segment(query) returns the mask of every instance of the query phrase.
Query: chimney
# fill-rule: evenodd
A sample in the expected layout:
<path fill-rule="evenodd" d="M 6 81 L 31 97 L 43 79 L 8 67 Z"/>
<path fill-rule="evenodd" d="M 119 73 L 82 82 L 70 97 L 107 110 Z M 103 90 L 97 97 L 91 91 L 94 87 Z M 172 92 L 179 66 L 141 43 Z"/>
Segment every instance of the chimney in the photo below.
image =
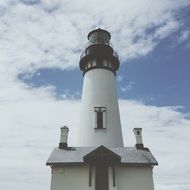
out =
<path fill-rule="evenodd" d="M 142 128 L 134 128 L 133 130 L 136 140 L 135 148 L 136 147 L 138 149 L 143 149 L 144 147 L 142 140 Z"/>
<path fill-rule="evenodd" d="M 59 147 L 61 149 L 67 149 L 68 145 L 67 144 L 68 135 L 69 129 L 67 126 L 62 127 L 60 128 L 61 130 L 60 140 Z"/>

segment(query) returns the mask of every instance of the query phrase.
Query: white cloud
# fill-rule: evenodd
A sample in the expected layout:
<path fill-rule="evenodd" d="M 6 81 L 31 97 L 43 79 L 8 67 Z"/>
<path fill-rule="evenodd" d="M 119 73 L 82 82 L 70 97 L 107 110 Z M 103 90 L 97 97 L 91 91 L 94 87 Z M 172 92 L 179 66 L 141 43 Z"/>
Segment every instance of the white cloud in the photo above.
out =
<path fill-rule="evenodd" d="M 117 81 L 119 82 L 123 81 L 124 77 L 120 75 L 117 77 Z"/>
<path fill-rule="evenodd" d="M 176 19 L 174 13 L 182 7 L 187 6 L 190 2 L 186 0 L 174 2 L 170 0 L 152 2 L 149 0 L 140 1 L 136 0 L 130 1 L 118 0 L 106 1 L 94 0 L 89 3 L 85 0 L 77 1 L 69 0 L 63 1 L 53 0 L 8 0 L 0 2 L 0 47 L 1 51 L 0 60 L 0 81 L 4 81 L 0 85 L 1 90 L 0 97 L 0 101 L 18 99 L 24 98 L 23 93 L 27 93 L 27 86 L 18 81 L 17 76 L 21 73 L 29 73 L 29 78 L 37 70 L 41 68 L 56 68 L 69 69 L 78 67 L 78 63 L 81 51 L 83 51 L 86 41 L 86 34 L 91 30 L 97 27 L 102 27 L 109 30 L 112 35 L 112 41 L 119 54 L 122 61 L 128 59 L 146 55 L 153 50 L 159 41 L 169 35 L 179 27 L 181 26 Z M 152 33 L 147 33 L 147 30 L 153 28 L 156 30 Z M 43 87 L 33 91 L 43 93 Z M 52 87 L 48 87 L 52 94 L 53 92 Z M 17 93 L 17 96 L 12 96 L 12 92 Z M 45 87 L 45 91 L 47 91 L 47 87 Z"/>
<path fill-rule="evenodd" d="M 18 81 L 17 76 L 21 73 L 28 73 L 29 78 L 37 70 L 41 68 L 56 68 L 69 69 L 77 67 L 80 54 L 84 47 L 86 42 L 86 34 L 95 27 L 102 27 L 109 30 L 112 35 L 112 41 L 119 53 L 121 61 L 127 59 L 145 55 L 151 51 L 161 39 L 171 34 L 174 30 L 180 26 L 174 15 L 175 11 L 179 10 L 180 8 L 188 5 L 189 1 L 184 0 L 179 3 L 170 0 L 164 1 L 157 1 L 153 3 L 149 0 L 139 1 L 135 0 L 131 1 L 125 1 L 121 0 L 117 1 L 106 1 L 94 0 L 89 3 L 85 0 L 78 1 L 68 0 L 64 1 L 34 0 L 9 0 L 0 2 L 0 8 L 1 12 L 0 17 L 0 47 L 1 51 L 0 60 L 0 81 L 4 81 L 0 85 L 1 90 L 0 97 L 0 101 L 16 100 L 24 98 L 23 93 L 27 93 L 27 86 Z M 145 31 L 154 27 L 154 32 L 149 34 Z M 43 94 L 43 86 L 39 89 L 33 91 L 39 91 Z M 48 88 L 53 94 L 53 86 Z M 18 94 L 12 97 L 13 92 Z M 45 87 L 46 92 L 48 87 Z"/>
<path fill-rule="evenodd" d="M 171 21 L 171 22 L 166 23 L 158 29 L 155 33 L 155 38 L 162 39 L 168 36 L 173 32 L 177 30 L 180 26 L 180 23 L 179 23 L 175 21 Z"/>
<path fill-rule="evenodd" d="M 121 0 L 117 1 L 106 1 L 94 0 L 89 3 L 85 0 L 77 1 L 69 0 L 63 1 L 53 0 L 45 0 L 41 1 L 35 0 L 25 0 L 21 1 L 16 0 L 2 1 L 0 5 L 2 12 L 0 16 L 1 34 L 0 42 L 1 54 L 1 60 L 2 64 L 6 64 L 9 68 L 9 72 L 13 71 L 17 72 L 30 71 L 45 67 L 51 67 L 70 68 L 78 66 L 79 55 L 86 42 L 86 34 L 92 29 L 96 27 L 103 27 L 109 30 L 113 37 L 113 42 L 117 50 L 120 54 L 120 58 L 123 60 L 134 57 L 145 55 L 151 51 L 161 39 L 166 37 L 179 27 L 180 23 L 175 19 L 174 12 L 180 8 L 188 4 L 188 1 L 180 1 L 180 3 L 174 2 L 170 0 L 164 1 L 157 1 L 153 3 L 149 0 L 140 1 L 136 0 L 130 1 L 125 1 Z M 155 32 L 151 34 L 145 32 L 150 28 L 155 28 Z"/>
<path fill-rule="evenodd" d="M 120 106 L 122 122 L 124 138 L 126 146 L 130 146 L 134 144 L 134 140 L 132 130 L 135 127 L 143 127 L 143 138 L 144 144 L 150 148 L 159 162 L 159 166 L 155 167 L 154 174 L 156 190 L 172 189 L 181 190 L 190 188 L 189 177 L 190 170 L 188 166 L 189 164 L 190 154 L 189 149 L 190 143 L 188 139 L 188 135 L 190 131 L 190 120 L 186 118 L 186 116 L 179 112 L 177 107 L 164 107 L 146 106 L 137 102 L 125 101 L 120 101 Z"/>
<path fill-rule="evenodd" d="M 190 37 L 190 31 L 183 31 L 180 37 L 179 36 L 179 41 L 182 42 L 188 40 Z"/>
<path fill-rule="evenodd" d="M 178 43 L 174 45 L 176 46 L 176 45 L 184 43 L 183 44 L 185 45 L 182 45 L 186 48 L 189 48 L 190 46 L 190 31 L 188 30 L 184 30 L 186 31 L 182 31 L 179 36 L 177 42 L 178 40 Z"/>
<path fill-rule="evenodd" d="M 71 126 L 77 126 L 76 122 L 73 118 L 73 113 L 75 116 L 78 108 L 78 101 L 76 107 L 74 102 L 65 101 L 63 102 L 57 102 L 50 99 L 46 100 L 23 101 L 19 103 L 11 103 L 3 105 L 0 105 L 1 123 L 1 131 L 0 135 L 1 139 L 0 142 L 1 158 L 0 169 L 1 167 L 0 176 L 1 181 L 0 185 L 0 189 L 9 190 L 13 188 L 16 189 L 49 189 L 50 179 L 50 169 L 45 166 L 45 162 L 53 147 L 56 146 L 59 141 L 59 127 L 65 124 Z M 74 128 L 71 128 L 71 134 Z"/>
<path fill-rule="evenodd" d="M 8 190 L 13 189 L 48 189 L 50 184 L 50 169 L 44 165 L 54 146 L 58 145 L 60 132 L 59 127 L 66 125 L 70 127 L 69 145 L 75 145 L 75 140 L 79 115 L 80 111 L 80 101 L 58 101 L 50 99 L 46 100 L 22 101 L 18 103 L 0 104 L 1 123 L 0 144 L 1 153 L 0 162 L 0 177 L 1 181 L 0 185 L 0 189 Z M 132 130 L 135 127 L 143 127 L 143 139 L 145 146 L 149 147 L 159 162 L 159 166 L 154 168 L 155 190 L 161 190 L 170 189 L 181 190 L 188 189 L 190 185 L 189 181 L 190 175 L 189 161 L 190 157 L 189 150 L 190 143 L 189 139 L 190 127 L 190 120 L 183 114 L 178 111 L 178 108 L 172 107 L 163 107 L 147 106 L 137 102 L 120 100 L 120 109 L 124 141 L 126 146 L 133 146 L 135 142 Z"/>
<path fill-rule="evenodd" d="M 128 85 L 124 87 L 123 86 L 121 87 L 120 88 L 122 92 L 128 92 L 132 90 L 135 84 L 135 82 L 134 81 L 130 81 Z"/>

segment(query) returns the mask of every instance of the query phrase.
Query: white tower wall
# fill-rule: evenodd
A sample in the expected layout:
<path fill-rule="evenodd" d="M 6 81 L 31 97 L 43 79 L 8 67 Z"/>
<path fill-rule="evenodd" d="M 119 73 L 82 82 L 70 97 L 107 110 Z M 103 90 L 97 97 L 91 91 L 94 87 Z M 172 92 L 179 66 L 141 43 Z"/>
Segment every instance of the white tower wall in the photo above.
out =
<path fill-rule="evenodd" d="M 85 73 L 84 78 L 83 84 L 82 101 L 80 117 L 78 139 L 77 146 L 88 147 L 94 147 L 102 145 L 109 147 L 123 147 L 123 142 L 121 128 L 119 110 L 118 106 L 118 102 L 116 93 L 115 76 L 113 72 L 106 69 L 96 68 L 98 69 L 93 69 Z M 105 129 L 95 129 L 96 121 L 96 116 L 95 112 L 94 107 L 105 107 L 105 111 L 103 116 L 104 124 Z"/>

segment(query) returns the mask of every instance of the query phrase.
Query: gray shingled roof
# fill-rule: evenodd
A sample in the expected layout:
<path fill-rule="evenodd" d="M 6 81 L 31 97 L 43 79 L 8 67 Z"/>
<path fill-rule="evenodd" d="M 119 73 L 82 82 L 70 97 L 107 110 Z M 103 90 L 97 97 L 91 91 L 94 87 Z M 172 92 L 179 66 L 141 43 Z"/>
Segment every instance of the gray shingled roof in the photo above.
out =
<path fill-rule="evenodd" d="M 49 158 L 47 161 L 46 165 L 52 165 L 79 164 L 83 164 L 84 162 L 83 157 L 91 152 L 97 148 L 98 147 L 75 147 L 77 148 L 72 148 L 68 150 L 61 149 L 57 148 L 54 149 Z M 122 148 L 110 148 L 108 149 L 115 153 L 121 157 L 121 164 L 136 165 L 158 165 L 158 163 L 152 154 L 148 149 L 144 149 L 140 150 L 135 148 L 136 147 L 126 147 Z"/>

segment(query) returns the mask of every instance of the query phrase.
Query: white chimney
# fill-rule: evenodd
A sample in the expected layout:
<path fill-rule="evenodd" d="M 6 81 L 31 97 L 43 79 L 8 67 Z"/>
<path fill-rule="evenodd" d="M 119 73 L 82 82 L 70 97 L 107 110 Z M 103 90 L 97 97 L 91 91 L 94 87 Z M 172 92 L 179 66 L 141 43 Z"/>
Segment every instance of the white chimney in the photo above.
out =
<path fill-rule="evenodd" d="M 66 149 L 68 147 L 67 143 L 69 128 L 66 126 L 60 128 L 61 130 L 60 139 L 59 148 L 62 149 Z"/>
<path fill-rule="evenodd" d="M 133 130 L 136 140 L 136 145 L 135 145 L 137 149 L 143 149 L 144 147 L 142 139 L 142 128 L 134 128 Z"/>

